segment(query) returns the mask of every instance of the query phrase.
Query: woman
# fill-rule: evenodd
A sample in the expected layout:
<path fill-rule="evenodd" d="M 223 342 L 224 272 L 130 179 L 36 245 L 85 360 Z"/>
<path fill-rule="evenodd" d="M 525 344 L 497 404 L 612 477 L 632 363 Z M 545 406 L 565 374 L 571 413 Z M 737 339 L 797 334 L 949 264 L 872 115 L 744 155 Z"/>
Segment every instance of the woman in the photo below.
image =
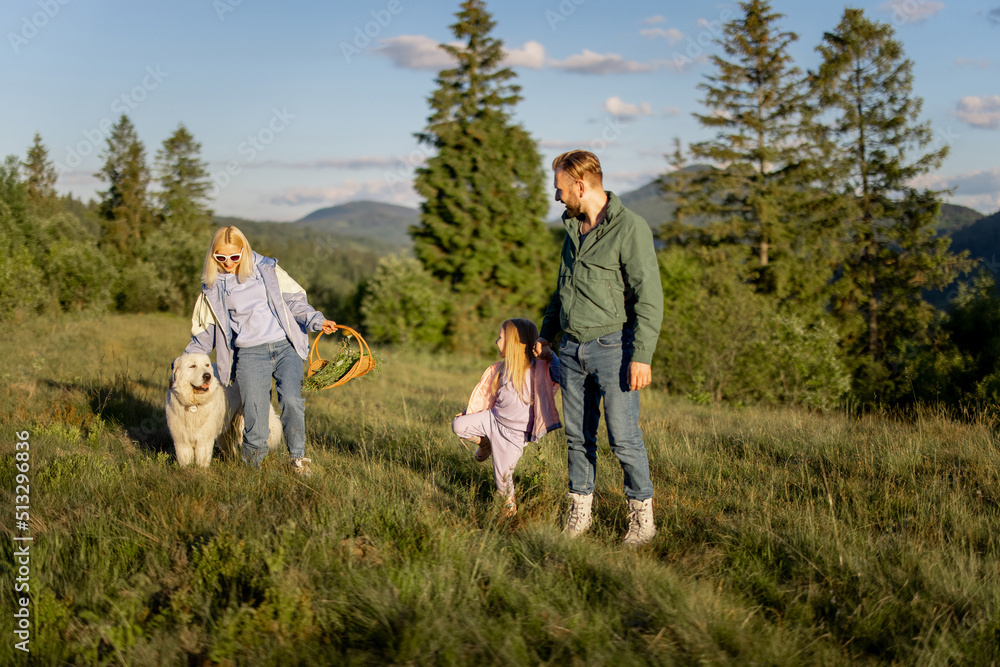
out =
<path fill-rule="evenodd" d="M 209 353 L 215 348 L 220 381 L 228 386 L 236 379 L 241 393 L 245 423 L 242 451 L 243 460 L 257 468 L 267 453 L 268 424 L 271 377 L 276 383 L 283 430 L 294 472 L 308 476 L 310 459 L 305 457 L 304 403 L 301 393 L 305 361 L 309 350 L 308 331 L 335 332 L 336 323 L 327 319 L 307 302 L 305 291 L 272 258 L 254 254 L 244 234 L 235 225 L 219 228 L 212 239 L 204 265 L 202 291 L 196 302 L 192 319 L 192 337 L 185 353 Z"/>

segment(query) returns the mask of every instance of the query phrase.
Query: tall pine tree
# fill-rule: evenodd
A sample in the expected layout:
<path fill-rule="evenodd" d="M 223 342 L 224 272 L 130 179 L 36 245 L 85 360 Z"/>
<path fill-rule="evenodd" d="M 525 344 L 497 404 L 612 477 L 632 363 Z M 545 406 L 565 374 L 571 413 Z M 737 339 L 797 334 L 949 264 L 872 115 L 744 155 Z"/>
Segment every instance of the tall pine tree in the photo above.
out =
<path fill-rule="evenodd" d="M 102 156 L 105 161 L 103 167 L 94 176 L 109 184 L 108 190 L 101 192 L 99 210 L 104 223 L 102 245 L 114 247 L 123 254 L 134 253 L 138 248 L 142 237 L 151 227 L 153 220 L 149 203 L 148 188 L 150 177 L 143 144 L 138 138 L 134 127 L 127 115 L 123 114 L 113 127 Z"/>
<path fill-rule="evenodd" d="M 724 55 L 712 56 L 716 72 L 700 85 L 708 113 L 695 114 L 701 125 L 717 131 L 714 139 L 691 145 L 692 156 L 719 166 L 699 172 L 692 180 L 697 196 L 678 212 L 704 216 L 715 221 L 702 237 L 743 245 L 752 253 L 747 261 L 759 290 L 782 297 L 798 289 L 789 284 L 802 276 L 801 267 L 792 260 L 795 249 L 803 247 L 798 238 L 811 230 L 803 224 L 809 192 L 808 158 L 803 133 L 808 119 L 806 78 L 793 63 L 787 48 L 798 38 L 794 33 L 781 31 L 777 23 L 784 16 L 773 12 L 768 0 L 752 0 L 740 3 L 743 15 L 725 24 L 720 42 Z"/>
<path fill-rule="evenodd" d="M 160 205 L 160 213 L 164 220 L 184 229 L 202 231 L 212 221 L 212 213 L 207 204 L 211 187 L 206 163 L 200 159 L 201 146 L 184 125 L 180 124 L 173 134 L 164 141 L 156 156 L 155 166 L 160 188 L 156 195 Z"/>
<path fill-rule="evenodd" d="M 686 229 L 690 224 L 690 212 L 692 208 L 693 187 L 692 182 L 696 174 L 688 169 L 688 161 L 679 137 L 675 137 L 673 141 L 674 149 L 666 156 L 674 170 L 656 179 L 661 191 L 673 203 L 672 217 L 666 221 L 661 226 L 659 233 L 660 238 L 664 240 L 676 240 L 683 237 Z"/>
<path fill-rule="evenodd" d="M 159 288 L 154 295 L 146 293 L 142 296 L 147 304 L 155 299 L 157 308 L 182 313 L 189 309 L 200 290 L 200 276 L 204 260 L 204 250 L 213 230 L 212 211 L 207 207 L 210 185 L 206 163 L 200 159 L 201 146 L 182 123 L 173 134 L 164 141 L 156 156 L 155 166 L 160 188 L 156 195 L 159 206 L 157 213 L 161 222 L 159 227 L 143 237 L 140 255 L 154 270 Z"/>
<path fill-rule="evenodd" d="M 58 174 L 48 156 L 48 150 L 42 141 L 41 135 L 36 132 L 32 144 L 27 153 L 27 158 L 23 164 L 25 170 L 27 194 L 29 205 L 34 211 L 42 215 L 54 214 L 58 209 L 58 198 L 55 187 Z"/>
<path fill-rule="evenodd" d="M 911 180 L 941 165 L 949 147 L 932 148 L 931 124 L 918 122 L 922 101 L 912 95 L 912 62 L 906 59 L 890 25 L 868 20 L 862 10 L 847 8 L 835 32 L 827 33 L 818 49 L 824 61 L 813 77 L 821 108 L 832 112 L 825 132 L 831 158 L 826 165 L 832 178 L 841 183 L 840 192 L 849 204 L 846 259 L 836 287 L 834 310 L 847 322 L 845 344 L 855 363 L 855 390 L 866 400 L 892 401 L 908 393 L 913 356 L 928 342 L 936 310 L 922 298 L 922 290 L 942 288 L 970 266 L 964 256 L 949 252 L 950 239 L 937 236 L 935 226 L 940 207 L 939 193 L 911 188 Z"/>
<path fill-rule="evenodd" d="M 465 0 L 457 14 L 457 22 L 450 27 L 463 46 L 441 45 L 456 61 L 455 67 L 441 71 L 436 81 L 438 87 L 429 99 L 432 111 L 426 129 L 415 136 L 435 152 L 417 172 L 414 187 L 423 198 L 420 224 L 411 229 L 416 255 L 431 274 L 449 285 L 458 305 L 450 326 L 455 337 L 467 334 L 470 323 L 521 314 L 537 318 L 555 281 L 547 269 L 556 250 L 548 247 L 551 237 L 543 222 L 548 209 L 547 181 L 535 142 L 525 130 L 511 119 L 511 108 L 521 100 L 518 86 L 510 82 L 516 75 L 511 69 L 500 66 L 504 56 L 501 40 L 489 36 L 495 24 L 483 0 Z"/>

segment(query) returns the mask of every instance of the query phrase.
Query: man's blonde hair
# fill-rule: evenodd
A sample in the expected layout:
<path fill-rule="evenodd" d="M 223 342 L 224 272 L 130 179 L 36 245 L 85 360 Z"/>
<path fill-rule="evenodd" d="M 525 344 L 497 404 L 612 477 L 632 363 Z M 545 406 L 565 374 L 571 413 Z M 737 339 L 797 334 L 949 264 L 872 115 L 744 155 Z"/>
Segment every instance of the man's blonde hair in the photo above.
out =
<path fill-rule="evenodd" d="M 249 242 L 241 230 L 234 226 L 226 226 L 218 229 L 212 238 L 206 258 L 203 271 L 202 282 L 209 287 L 213 286 L 219 273 L 218 263 L 213 256 L 222 245 L 234 245 L 242 249 L 242 256 L 236 267 L 237 282 L 244 283 L 253 271 L 253 263 L 252 250 Z"/>
<path fill-rule="evenodd" d="M 553 160 L 552 167 L 553 171 L 563 171 L 575 180 L 582 180 L 595 185 L 603 185 L 603 174 L 599 160 L 593 153 L 583 150 L 574 150 L 559 155 Z"/>

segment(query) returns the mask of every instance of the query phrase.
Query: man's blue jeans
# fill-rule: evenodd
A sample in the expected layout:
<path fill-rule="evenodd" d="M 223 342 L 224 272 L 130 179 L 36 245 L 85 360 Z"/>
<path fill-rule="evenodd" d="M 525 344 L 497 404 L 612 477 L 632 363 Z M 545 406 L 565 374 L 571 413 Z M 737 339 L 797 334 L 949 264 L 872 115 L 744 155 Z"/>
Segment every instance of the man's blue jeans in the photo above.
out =
<path fill-rule="evenodd" d="M 564 336 L 559 349 L 565 430 L 568 442 L 568 470 L 570 492 L 587 495 L 594 492 L 597 448 L 596 442 L 602 396 L 604 400 L 605 419 L 611 449 L 620 462 L 624 476 L 625 495 L 630 499 L 645 500 L 653 496 L 653 487 L 650 476 L 648 457 L 638 423 L 640 404 L 639 392 L 628 390 L 628 368 L 631 355 L 631 342 L 623 340 L 622 330 L 585 343 L 578 343 Z"/>
<path fill-rule="evenodd" d="M 245 422 L 242 452 L 244 461 L 258 467 L 268 451 L 269 416 L 271 377 L 275 379 L 282 425 L 288 451 L 292 459 L 304 457 L 305 428 L 304 401 L 301 394 L 305 364 L 286 337 L 279 341 L 246 348 L 237 348 L 235 355 L 235 372 L 242 398 Z"/>

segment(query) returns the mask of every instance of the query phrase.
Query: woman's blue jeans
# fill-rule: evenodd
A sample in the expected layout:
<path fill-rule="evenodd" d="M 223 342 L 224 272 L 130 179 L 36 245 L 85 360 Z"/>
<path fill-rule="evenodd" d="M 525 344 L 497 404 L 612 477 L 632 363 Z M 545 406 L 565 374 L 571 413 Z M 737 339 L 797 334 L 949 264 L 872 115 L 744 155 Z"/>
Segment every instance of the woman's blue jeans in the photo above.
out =
<path fill-rule="evenodd" d="M 559 350 L 565 431 L 568 443 L 568 471 L 570 492 L 587 495 L 594 492 L 597 452 L 597 436 L 602 396 L 604 400 L 605 421 L 611 449 L 620 462 L 624 477 L 625 494 L 629 499 L 645 500 L 653 496 L 648 457 L 639 426 L 640 399 L 638 391 L 629 391 L 628 368 L 631 356 L 631 343 L 623 340 L 622 330 L 585 343 L 578 343 L 564 335 Z"/>
<path fill-rule="evenodd" d="M 236 349 L 234 362 L 236 378 L 239 384 L 243 405 L 245 423 L 242 450 L 243 461 L 258 467 L 268 451 L 269 411 L 271 396 L 271 378 L 275 380 L 284 436 L 291 459 L 304 457 L 305 430 L 304 401 L 301 394 L 304 372 L 304 363 L 290 342 L 286 339 L 257 346 Z"/>

